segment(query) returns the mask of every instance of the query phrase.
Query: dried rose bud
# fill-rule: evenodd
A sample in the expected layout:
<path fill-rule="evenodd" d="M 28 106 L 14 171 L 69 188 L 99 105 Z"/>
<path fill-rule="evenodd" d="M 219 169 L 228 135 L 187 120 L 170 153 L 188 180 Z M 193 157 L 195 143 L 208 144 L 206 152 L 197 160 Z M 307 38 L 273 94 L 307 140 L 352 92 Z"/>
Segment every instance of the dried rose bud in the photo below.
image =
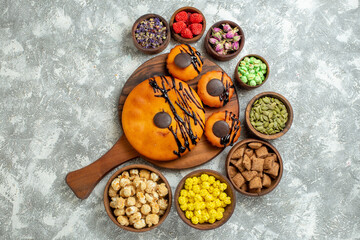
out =
<path fill-rule="evenodd" d="M 232 30 L 231 26 L 227 23 L 225 24 L 223 24 L 223 28 L 224 32 L 228 32 Z"/>
<path fill-rule="evenodd" d="M 226 38 L 228 39 L 232 39 L 234 36 L 234 32 L 233 31 L 229 31 L 228 33 L 227 31 Z"/>
<path fill-rule="evenodd" d="M 216 44 L 218 41 L 218 39 L 214 38 L 209 38 L 209 42 L 212 44 Z"/>
<path fill-rule="evenodd" d="M 222 48 L 221 50 L 217 52 L 219 54 L 226 55 L 226 53 Z"/>
<path fill-rule="evenodd" d="M 213 31 L 212 36 L 218 39 L 221 39 L 221 33 L 219 32 L 214 33 Z"/>
<path fill-rule="evenodd" d="M 217 52 L 221 52 L 219 51 L 223 50 L 223 45 L 224 44 L 218 43 L 215 48 L 216 53 Z"/>
<path fill-rule="evenodd" d="M 234 36 L 233 39 L 234 42 L 238 42 L 240 40 L 240 36 L 238 35 L 236 36 Z"/>
<path fill-rule="evenodd" d="M 221 29 L 216 27 L 214 29 L 213 27 L 213 32 L 216 33 L 221 31 Z"/>
<path fill-rule="evenodd" d="M 232 44 L 230 42 L 226 42 L 224 45 L 224 48 L 227 50 L 231 50 L 232 48 Z"/>
<path fill-rule="evenodd" d="M 236 43 L 235 41 L 232 45 L 233 50 L 238 50 L 239 48 L 239 42 L 237 41 Z"/>

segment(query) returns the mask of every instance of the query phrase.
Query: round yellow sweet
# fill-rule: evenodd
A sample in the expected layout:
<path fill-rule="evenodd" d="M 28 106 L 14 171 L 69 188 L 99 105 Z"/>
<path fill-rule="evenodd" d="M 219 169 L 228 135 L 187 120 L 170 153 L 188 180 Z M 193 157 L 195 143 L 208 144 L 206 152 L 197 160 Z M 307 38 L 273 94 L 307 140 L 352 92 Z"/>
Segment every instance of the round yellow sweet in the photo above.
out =
<path fill-rule="evenodd" d="M 191 222 L 194 224 L 198 224 L 199 222 L 199 221 L 198 217 L 194 216 L 191 218 Z"/>

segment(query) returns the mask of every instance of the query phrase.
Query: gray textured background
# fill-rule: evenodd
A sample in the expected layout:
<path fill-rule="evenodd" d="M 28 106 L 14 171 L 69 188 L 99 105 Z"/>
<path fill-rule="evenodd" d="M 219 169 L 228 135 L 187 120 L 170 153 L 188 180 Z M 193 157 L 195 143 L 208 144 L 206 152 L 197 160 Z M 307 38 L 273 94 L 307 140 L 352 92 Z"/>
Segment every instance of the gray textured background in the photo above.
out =
<path fill-rule="evenodd" d="M 360 239 L 360 139 L 360 16 L 359 1 L 355 0 L 241 1 L 187 1 L 183 3 L 162 1 L 105 1 L 97 0 L 57 1 L 32 1 L 0 0 L 0 224 L 0 235 L 4 239 L 140 239 L 160 238 L 189 239 L 233 238 L 246 239 Z M 204 12 L 209 27 L 217 21 L 225 19 L 236 21 L 243 28 L 246 38 L 244 49 L 236 59 L 218 64 L 231 76 L 240 57 L 254 52 L 265 57 L 271 66 L 269 81 L 262 87 L 252 91 L 238 90 L 242 121 L 247 102 L 256 94 L 265 91 L 276 91 L 288 98 L 293 107 L 295 116 L 292 128 L 281 138 L 272 142 L 282 155 L 284 162 L 284 175 L 277 189 L 270 194 L 260 198 L 249 198 L 238 194 L 236 210 L 230 220 L 218 229 L 204 232 L 190 228 L 182 222 L 173 208 L 163 225 L 155 230 L 142 234 L 126 232 L 116 227 L 106 215 L 102 200 L 102 193 L 109 175 L 100 182 L 87 200 L 78 200 L 65 183 L 64 178 L 68 172 L 89 164 L 106 152 L 122 134 L 117 115 L 117 102 L 124 83 L 134 70 L 150 57 L 141 53 L 134 47 L 130 37 L 131 26 L 140 15 L 153 12 L 170 19 L 172 12 L 185 5 L 193 5 Z M 200 167 L 182 171 L 162 170 L 174 190 L 179 180 L 192 170 L 203 168 L 217 169 L 224 174 L 224 162 L 229 148 L 216 158 Z M 193 45 L 205 55 L 203 39 Z M 164 52 L 168 52 L 176 44 L 173 40 Z M 130 163 L 147 163 L 140 158 Z M 241 138 L 246 138 L 244 131 Z"/>

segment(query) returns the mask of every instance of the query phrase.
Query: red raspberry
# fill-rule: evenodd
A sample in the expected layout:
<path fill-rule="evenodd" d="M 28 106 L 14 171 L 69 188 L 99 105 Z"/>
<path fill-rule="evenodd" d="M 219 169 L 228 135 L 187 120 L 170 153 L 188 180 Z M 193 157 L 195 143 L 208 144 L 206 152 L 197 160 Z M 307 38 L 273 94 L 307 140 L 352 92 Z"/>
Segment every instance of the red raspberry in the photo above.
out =
<path fill-rule="evenodd" d="M 179 33 L 185 28 L 186 28 L 186 24 L 182 21 L 177 22 L 173 23 L 173 28 L 174 32 L 178 34 Z"/>
<path fill-rule="evenodd" d="M 198 23 L 194 23 L 189 26 L 189 27 L 191 31 L 194 35 L 199 35 L 201 33 L 203 25 L 202 27 L 202 24 Z"/>
<path fill-rule="evenodd" d="M 202 15 L 197 13 L 193 13 L 190 17 L 190 19 L 189 19 L 191 23 L 200 23 L 204 20 L 203 19 Z"/>
<path fill-rule="evenodd" d="M 181 32 L 181 36 L 184 38 L 190 38 L 188 39 L 193 38 L 193 35 L 190 29 L 188 28 L 184 28 Z"/>
<path fill-rule="evenodd" d="M 176 22 L 180 21 L 187 22 L 188 18 L 188 14 L 184 11 L 180 11 L 182 12 L 177 13 L 175 17 L 175 21 L 178 21 Z"/>

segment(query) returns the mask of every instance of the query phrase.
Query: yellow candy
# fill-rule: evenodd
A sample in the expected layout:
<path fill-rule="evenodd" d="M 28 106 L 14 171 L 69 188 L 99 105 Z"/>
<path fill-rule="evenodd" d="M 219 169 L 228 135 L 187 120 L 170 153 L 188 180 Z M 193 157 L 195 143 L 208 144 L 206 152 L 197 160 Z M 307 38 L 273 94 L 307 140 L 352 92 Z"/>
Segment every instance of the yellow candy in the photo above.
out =
<path fill-rule="evenodd" d="M 206 195 L 210 193 L 205 189 L 201 189 L 200 192 L 200 196 L 204 197 Z"/>
<path fill-rule="evenodd" d="M 188 197 L 192 198 L 193 196 L 194 198 L 195 194 L 192 190 L 189 190 L 188 193 Z"/>
<path fill-rule="evenodd" d="M 203 200 L 203 198 L 199 195 L 201 194 L 195 194 L 195 197 L 194 198 L 195 202 L 202 202 Z"/>
<path fill-rule="evenodd" d="M 202 217 L 199 218 L 199 223 L 201 224 L 205 222 L 204 218 Z"/>
<path fill-rule="evenodd" d="M 208 222 L 211 224 L 215 222 L 216 220 L 216 218 L 209 218 Z"/>
<path fill-rule="evenodd" d="M 207 213 L 203 213 L 203 217 L 205 221 L 209 221 L 210 217 L 209 213 L 205 212 Z"/>
<path fill-rule="evenodd" d="M 201 180 L 204 182 L 208 181 L 209 177 L 207 174 L 202 174 L 201 176 Z"/>
<path fill-rule="evenodd" d="M 194 216 L 191 218 L 191 222 L 194 224 L 198 224 L 199 222 L 199 221 L 198 217 Z"/>
<path fill-rule="evenodd" d="M 199 179 L 197 177 L 193 177 L 192 179 L 193 181 L 194 186 L 195 185 L 199 183 Z"/>
<path fill-rule="evenodd" d="M 186 204 L 181 204 L 180 207 L 181 210 L 186 211 L 187 209 L 187 204 L 185 203 Z"/>
<path fill-rule="evenodd" d="M 188 191 L 184 189 L 183 188 L 180 192 L 180 196 L 187 197 L 188 195 Z"/>
<path fill-rule="evenodd" d="M 186 204 L 187 202 L 187 198 L 185 197 L 180 196 L 178 199 L 179 204 Z"/>
<path fill-rule="evenodd" d="M 221 191 L 217 188 L 216 187 L 213 191 L 212 195 L 215 197 L 218 197 L 220 195 Z"/>
<path fill-rule="evenodd" d="M 208 181 L 210 184 L 213 184 L 216 180 L 214 176 L 209 176 Z"/>
<path fill-rule="evenodd" d="M 223 213 L 221 212 L 217 212 L 216 217 L 217 220 L 219 220 L 223 218 Z"/>
<path fill-rule="evenodd" d="M 220 192 L 219 198 L 220 200 L 224 200 L 227 196 L 228 195 L 224 192 L 222 192 L 221 194 Z"/>
<path fill-rule="evenodd" d="M 193 179 L 192 178 L 188 178 L 185 180 L 185 184 L 190 185 L 194 184 L 193 183 Z"/>
<path fill-rule="evenodd" d="M 200 209 L 202 210 L 206 208 L 206 206 L 205 202 L 200 202 Z"/>
<path fill-rule="evenodd" d="M 194 204 L 192 203 L 187 203 L 187 210 L 192 211 L 194 210 Z"/>
<path fill-rule="evenodd" d="M 227 205 L 225 202 L 222 202 L 222 206 L 224 209 Z"/>
<path fill-rule="evenodd" d="M 218 180 L 216 180 L 213 184 L 214 187 L 219 187 L 220 185 L 220 181 Z"/>
<path fill-rule="evenodd" d="M 192 189 L 194 193 L 199 193 L 200 191 L 200 186 L 198 185 L 193 185 Z"/>
<path fill-rule="evenodd" d="M 205 189 L 209 189 L 210 187 L 210 183 L 208 182 L 203 182 L 202 184 L 202 188 Z"/>
<path fill-rule="evenodd" d="M 227 189 L 227 184 L 225 183 L 221 183 L 219 187 L 220 190 L 223 191 Z"/>
<path fill-rule="evenodd" d="M 231 204 L 231 198 L 230 197 L 227 197 L 224 199 L 224 203 L 228 205 Z"/>
<path fill-rule="evenodd" d="M 209 202 L 214 200 L 213 196 L 209 194 L 204 197 L 206 202 Z"/>
<path fill-rule="evenodd" d="M 216 218 L 217 212 L 215 209 L 210 209 L 212 210 L 208 210 L 210 211 L 208 212 L 210 216 L 210 218 Z"/>
<path fill-rule="evenodd" d="M 184 188 L 187 190 L 191 190 L 192 189 L 192 185 L 186 184 L 185 184 Z"/>
<path fill-rule="evenodd" d="M 220 199 L 216 199 L 215 202 L 215 207 L 217 207 L 217 208 L 222 206 L 222 201 Z"/>
<path fill-rule="evenodd" d="M 194 213 L 195 216 L 199 218 L 200 218 L 202 214 L 201 210 L 195 210 Z"/>
<path fill-rule="evenodd" d="M 191 211 L 186 211 L 185 215 L 187 217 L 185 218 L 191 219 L 193 216 L 193 212 Z"/>
<path fill-rule="evenodd" d="M 216 207 L 214 206 L 216 206 L 214 201 L 210 201 L 212 202 L 207 202 L 207 209 L 210 209 L 208 210 L 213 209 Z"/>
<path fill-rule="evenodd" d="M 194 206 L 194 210 L 200 210 L 201 208 L 201 203 L 200 202 L 196 202 L 192 205 Z"/>
<path fill-rule="evenodd" d="M 209 193 L 213 193 L 213 192 L 215 188 L 212 186 L 210 186 L 208 190 Z"/>
<path fill-rule="evenodd" d="M 225 209 L 221 207 L 220 207 L 215 210 L 218 212 L 224 213 L 225 211 Z"/>

